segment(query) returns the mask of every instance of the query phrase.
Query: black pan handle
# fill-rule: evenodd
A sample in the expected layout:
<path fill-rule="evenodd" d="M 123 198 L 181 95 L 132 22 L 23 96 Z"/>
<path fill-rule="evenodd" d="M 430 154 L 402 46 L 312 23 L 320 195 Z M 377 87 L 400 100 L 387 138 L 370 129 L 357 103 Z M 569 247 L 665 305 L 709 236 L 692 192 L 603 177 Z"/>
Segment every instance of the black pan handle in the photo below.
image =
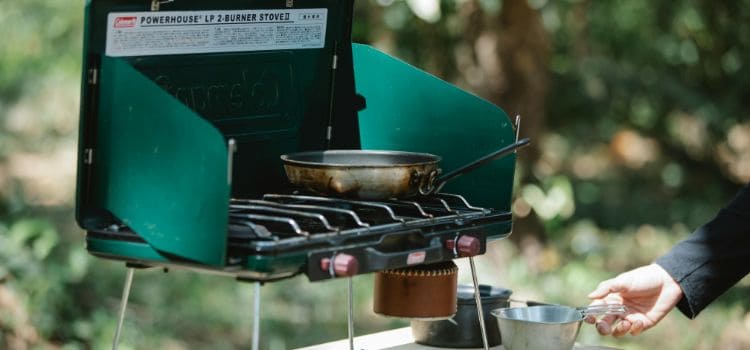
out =
<path fill-rule="evenodd" d="M 474 161 L 436 178 L 433 183 L 430 193 L 437 192 L 449 181 L 464 174 L 472 171 L 490 162 L 507 155 L 512 152 L 516 151 L 516 150 L 529 144 L 530 142 L 529 138 L 525 138 L 496 151 Z"/>

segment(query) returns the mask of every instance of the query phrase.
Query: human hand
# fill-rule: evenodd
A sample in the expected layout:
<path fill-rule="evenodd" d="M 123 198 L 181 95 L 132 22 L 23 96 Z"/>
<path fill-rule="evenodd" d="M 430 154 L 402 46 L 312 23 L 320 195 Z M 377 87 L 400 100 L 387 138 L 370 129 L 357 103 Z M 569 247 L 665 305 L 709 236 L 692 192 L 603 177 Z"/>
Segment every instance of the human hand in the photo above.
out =
<path fill-rule="evenodd" d="M 612 279 L 601 282 L 597 288 L 587 296 L 594 300 L 591 304 L 614 303 L 621 303 L 627 307 L 627 314 L 623 316 L 613 315 L 606 315 L 597 320 L 593 317 L 588 317 L 584 320 L 589 323 L 596 323 L 596 328 L 601 335 L 611 335 L 618 337 L 630 333 L 635 336 L 654 326 L 672 310 L 682 297 L 682 291 L 678 283 L 660 266 L 656 264 L 651 264 L 623 273 Z"/>

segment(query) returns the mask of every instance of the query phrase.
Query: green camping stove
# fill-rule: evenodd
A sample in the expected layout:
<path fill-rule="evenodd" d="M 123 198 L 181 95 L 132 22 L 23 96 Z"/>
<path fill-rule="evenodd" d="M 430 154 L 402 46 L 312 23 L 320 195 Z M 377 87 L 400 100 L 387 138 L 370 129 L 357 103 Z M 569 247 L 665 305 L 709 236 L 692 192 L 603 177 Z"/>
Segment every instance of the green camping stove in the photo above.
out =
<path fill-rule="evenodd" d="M 76 219 L 86 233 L 87 250 L 95 256 L 122 261 L 129 267 L 121 313 L 121 322 L 135 267 L 175 267 L 228 275 L 244 281 L 268 282 L 304 274 L 315 281 L 455 259 L 463 255 L 484 254 L 487 241 L 506 237 L 512 229 L 510 206 L 516 155 L 505 157 L 451 182 L 437 195 L 382 201 L 367 201 L 325 197 L 301 192 L 288 184 L 279 155 L 295 152 L 328 149 L 383 149 L 431 153 L 442 156 L 442 168 L 450 170 L 516 141 L 517 133 L 506 114 L 496 106 L 371 47 L 351 43 L 352 1 L 332 0 L 223 0 L 209 1 L 88 0 L 86 8 L 78 170 Z M 470 253 L 457 248 L 461 240 L 472 240 Z"/>

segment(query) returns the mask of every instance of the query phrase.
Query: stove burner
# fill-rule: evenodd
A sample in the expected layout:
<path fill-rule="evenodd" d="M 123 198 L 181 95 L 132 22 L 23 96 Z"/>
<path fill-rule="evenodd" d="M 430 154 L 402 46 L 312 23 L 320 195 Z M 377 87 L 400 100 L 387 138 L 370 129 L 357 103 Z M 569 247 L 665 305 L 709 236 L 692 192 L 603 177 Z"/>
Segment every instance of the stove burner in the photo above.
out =
<path fill-rule="evenodd" d="M 370 201 L 292 194 L 266 194 L 260 199 L 233 199 L 229 204 L 229 222 L 227 236 L 227 270 L 243 279 L 269 281 L 304 273 L 313 281 L 451 260 L 464 255 L 461 240 L 471 239 L 472 256 L 485 252 L 488 237 L 501 238 L 509 232 L 511 219 L 509 212 L 472 206 L 465 198 L 459 195 L 439 193 L 435 195 L 404 200 Z M 89 232 L 89 238 L 148 244 L 145 240 L 125 225 L 117 224 Z M 506 224 L 503 228 L 496 230 L 489 227 L 496 224 Z"/>

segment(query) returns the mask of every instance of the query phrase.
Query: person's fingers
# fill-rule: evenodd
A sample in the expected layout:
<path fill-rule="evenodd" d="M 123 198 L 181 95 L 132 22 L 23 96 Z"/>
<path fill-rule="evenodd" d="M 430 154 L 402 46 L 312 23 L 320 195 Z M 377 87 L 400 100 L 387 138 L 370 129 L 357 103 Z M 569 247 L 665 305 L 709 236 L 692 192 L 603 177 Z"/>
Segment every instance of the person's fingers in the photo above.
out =
<path fill-rule="evenodd" d="M 594 324 L 596 321 L 596 317 L 592 315 L 586 315 L 584 319 L 584 322 L 591 324 Z"/>
<path fill-rule="evenodd" d="M 600 299 L 609 294 L 609 289 L 610 281 L 612 280 L 605 280 L 598 285 L 596 289 L 586 296 L 590 299 Z"/>
<path fill-rule="evenodd" d="M 630 331 L 632 325 L 631 322 L 625 319 L 621 319 L 614 328 L 611 334 L 615 337 L 620 337 L 626 334 Z"/>
<path fill-rule="evenodd" d="M 606 296 L 611 293 L 615 293 L 620 292 L 626 290 L 626 287 L 622 278 L 619 275 L 617 278 L 606 280 L 600 283 L 595 290 L 590 293 L 587 297 L 590 299 L 600 299 Z"/>
<path fill-rule="evenodd" d="M 613 326 L 617 319 L 617 315 L 605 315 L 599 319 L 596 323 L 596 327 L 598 332 L 602 335 L 607 335 L 611 334 L 613 330 Z"/>
<path fill-rule="evenodd" d="M 634 314 L 630 314 L 624 317 L 632 324 L 630 331 L 632 335 L 637 335 L 650 328 L 649 324 L 652 324 L 645 315 L 638 313 Z"/>
<path fill-rule="evenodd" d="M 596 328 L 599 334 L 605 336 L 611 334 L 611 326 L 608 324 L 604 322 L 597 322 L 596 324 Z"/>
<path fill-rule="evenodd" d="M 634 336 L 636 336 L 640 334 L 644 329 L 644 325 L 642 321 L 639 320 L 632 324 L 630 331 L 630 334 Z"/>

